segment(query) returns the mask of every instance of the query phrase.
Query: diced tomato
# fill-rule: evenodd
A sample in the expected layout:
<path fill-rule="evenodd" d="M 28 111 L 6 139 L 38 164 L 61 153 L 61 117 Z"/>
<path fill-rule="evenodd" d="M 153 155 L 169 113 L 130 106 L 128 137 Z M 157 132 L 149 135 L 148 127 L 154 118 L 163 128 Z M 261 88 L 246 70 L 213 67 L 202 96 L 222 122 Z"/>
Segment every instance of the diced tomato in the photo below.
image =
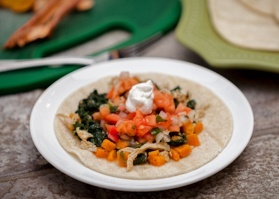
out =
<path fill-rule="evenodd" d="M 110 115 L 110 109 L 108 105 L 106 104 L 102 105 L 101 105 L 99 109 L 100 110 L 100 114 L 102 119 L 105 118 L 109 113 Z"/>
<path fill-rule="evenodd" d="M 153 143 L 155 139 L 155 137 L 149 132 L 151 131 L 148 132 L 144 135 L 142 137 L 138 137 L 137 135 L 137 140 L 138 142 L 143 144 L 144 143 L 148 142 Z"/>
<path fill-rule="evenodd" d="M 154 103 L 156 104 L 157 108 L 163 108 L 164 106 L 164 97 L 163 93 L 158 90 L 155 89 L 154 92 Z"/>
<path fill-rule="evenodd" d="M 143 138 L 148 142 L 153 143 L 153 142 L 155 139 L 155 137 L 149 132 L 145 134 Z"/>
<path fill-rule="evenodd" d="M 118 96 L 114 98 L 115 99 L 110 100 L 113 105 L 118 106 L 121 104 L 124 104 L 126 100 L 125 99 L 123 96 Z"/>
<path fill-rule="evenodd" d="M 154 90 L 154 102 L 158 109 L 159 108 L 164 109 L 164 111 L 170 113 L 174 113 L 175 111 L 175 107 L 174 100 L 172 95 L 168 93 L 159 91 L 160 90 Z"/>
<path fill-rule="evenodd" d="M 146 118 L 145 119 L 146 125 L 150 126 L 155 127 L 157 123 L 156 122 L 156 115 L 148 115 L 144 117 Z"/>
<path fill-rule="evenodd" d="M 120 123 L 118 123 L 116 128 L 118 132 L 122 134 L 126 133 L 127 129 L 124 123 L 122 122 Z"/>
<path fill-rule="evenodd" d="M 100 121 L 101 119 L 101 117 L 100 112 L 94 112 L 92 116 L 95 121 Z"/>
<path fill-rule="evenodd" d="M 150 132 L 153 127 L 150 126 L 140 125 L 137 129 L 136 135 L 139 137 L 141 137 L 148 133 L 149 132 Z"/>
<path fill-rule="evenodd" d="M 132 87 L 133 86 L 138 83 L 139 83 L 138 79 L 131 77 L 127 78 L 126 78 L 122 80 L 121 85 L 125 91 L 130 90 Z"/>
<path fill-rule="evenodd" d="M 127 133 L 126 134 L 130 136 L 135 136 L 136 132 L 136 127 L 133 121 L 132 120 L 128 120 L 123 122 L 125 123 L 127 129 Z"/>
<path fill-rule="evenodd" d="M 117 125 L 117 131 L 121 134 L 125 134 L 129 136 L 131 136 L 131 137 L 136 135 L 136 127 L 133 121 L 134 120 L 126 120 Z"/>
<path fill-rule="evenodd" d="M 168 113 L 167 116 L 166 121 L 162 122 L 158 122 L 157 125 L 158 126 L 163 128 L 164 129 L 168 129 L 169 127 L 172 123 L 171 119 Z"/>
<path fill-rule="evenodd" d="M 127 116 L 128 121 L 129 120 L 133 120 L 134 116 L 135 118 L 136 112 L 131 112 L 133 113 L 129 113 Z"/>
<path fill-rule="evenodd" d="M 126 109 L 126 107 L 124 103 L 120 104 L 119 104 L 117 108 L 118 111 L 125 111 Z"/>
<path fill-rule="evenodd" d="M 137 143 L 138 141 L 141 145 L 142 144 L 146 143 L 146 139 L 143 137 L 137 137 L 136 141 L 137 139 Z"/>
<path fill-rule="evenodd" d="M 145 122 L 144 117 L 140 110 L 137 109 L 136 112 L 136 114 L 133 119 L 134 123 L 137 128 L 141 125 L 145 125 L 146 124 L 146 120 Z"/>
<path fill-rule="evenodd" d="M 107 97 L 109 99 L 114 99 L 118 97 L 122 94 L 131 89 L 133 85 L 134 85 L 140 82 L 139 81 L 137 78 L 131 77 L 126 77 L 122 79 L 121 78 L 119 82 L 117 82 L 115 86 L 108 92 Z"/>
<path fill-rule="evenodd" d="M 175 105 L 173 101 L 173 98 L 171 99 L 172 101 L 173 102 L 171 102 L 164 107 L 165 111 L 169 113 L 174 113 L 175 111 Z"/>
<path fill-rule="evenodd" d="M 174 99 L 172 95 L 167 93 L 165 95 L 165 99 L 164 110 L 169 113 L 173 113 L 175 112 L 175 108 Z"/>
<path fill-rule="evenodd" d="M 189 113 L 192 109 L 188 107 L 184 104 L 183 103 L 179 103 L 176 108 L 175 113 L 184 112 Z"/>
<path fill-rule="evenodd" d="M 119 115 L 114 113 L 109 113 L 111 114 L 106 115 L 104 119 L 110 124 L 116 124 L 117 122 L 120 118 L 120 116 Z"/>
<path fill-rule="evenodd" d="M 114 87 L 112 87 L 108 93 L 106 97 L 109 99 L 113 98 L 115 91 Z"/>
<path fill-rule="evenodd" d="M 106 126 L 108 133 L 108 138 L 115 143 L 118 141 L 119 137 L 117 129 L 115 125 L 106 125 Z"/>
<path fill-rule="evenodd" d="M 168 130 L 171 132 L 180 132 L 180 128 L 177 124 L 176 126 L 170 125 L 172 126 L 169 126 Z"/>
<path fill-rule="evenodd" d="M 154 103 L 153 102 L 152 110 L 155 111 L 158 109 L 156 104 Z"/>

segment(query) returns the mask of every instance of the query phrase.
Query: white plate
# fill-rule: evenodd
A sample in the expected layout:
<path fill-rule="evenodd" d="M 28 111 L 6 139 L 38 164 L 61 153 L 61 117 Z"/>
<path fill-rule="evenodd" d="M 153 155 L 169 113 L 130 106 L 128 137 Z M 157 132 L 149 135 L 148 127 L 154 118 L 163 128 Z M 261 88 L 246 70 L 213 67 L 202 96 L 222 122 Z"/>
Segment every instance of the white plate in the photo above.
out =
<path fill-rule="evenodd" d="M 33 109 L 30 121 L 31 136 L 35 145 L 44 158 L 60 171 L 80 181 L 96 186 L 115 190 L 130 191 L 153 191 L 170 189 L 190 184 L 206 178 L 216 173 L 226 167 L 240 155 L 247 145 L 252 135 L 253 127 L 253 114 L 250 106 L 247 100 L 240 90 L 230 82 L 221 76 L 205 68 L 189 63 L 181 61 L 157 58 L 131 58 L 105 62 L 86 67 L 69 74 L 59 80 L 52 85 L 40 96 Z M 225 102 L 232 114 L 234 129 L 231 139 L 226 148 L 214 159 L 205 165 L 191 172 L 176 176 L 167 178 L 150 180 L 132 180 L 113 177 L 102 174 L 89 169 L 74 158 L 63 149 L 56 138 L 53 125 L 55 114 L 59 106 L 65 98 L 75 90 L 99 79 L 100 78 L 112 75 L 118 75 L 122 71 L 129 71 L 133 73 L 147 72 L 158 72 L 183 77 L 201 84 L 209 88 Z"/>

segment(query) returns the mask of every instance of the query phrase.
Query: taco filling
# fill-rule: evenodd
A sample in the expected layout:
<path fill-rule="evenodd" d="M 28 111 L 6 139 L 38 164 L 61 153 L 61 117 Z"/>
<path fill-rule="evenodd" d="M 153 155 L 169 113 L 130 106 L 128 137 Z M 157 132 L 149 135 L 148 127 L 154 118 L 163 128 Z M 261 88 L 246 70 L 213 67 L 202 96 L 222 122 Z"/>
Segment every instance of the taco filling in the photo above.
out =
<path fill-rule="evenodd" d="M 111 78 L 107 92 L 101 92 L 95 87 L 88 96 L 82 98 L 76 105 L 76 109 L 73 112 L 73 105 L 70 105 L 71 98 L 61 106 L 60 111 L 58 111 L 56 123 L 56 131 L 58 139 L 62 145 L 67 151 L 77 155 L 82 162 L 90 168 L 107 174 L 106 168 L 118 168 L 124 174 L 123 167 L 127 173 L 132 173 L 130 177 L 134 179 L 136 171 L 138 178 L 149 178 L 137 172 L 141 167 L 144 171 L 147 168 L 155 169 L 169 167 L 168 164 L 173 165 L 178 170 L 185 164 L 185 159 L 190 159 L 190 163 L 185 167 L 193 168 L 204 164 L 213 158 L 224 148 L 228 141 L 232 130 L 232 126 L 230 114 L 222 104 L 221 109 L 221 115 L 223 121 L 218 121 L 225 124 L 227 129 L 222 132 L 226 135 L 218 137 L 219 131 L 212 135 L 211 132 L 204 132 L 210 124 L 207 120 L 203 121 L 207 116 L 207 110 L 210 117 L 211 101 L 214 109 L 216 102 L 221 103 L 219 100 L 201 100 L 201 102 L 193 96 L 189 90 L 186 90 L 178 84 L 172 87 L 163 85 L 150 78 L 141 80 L 138 76 L 132 76 L 127 72 L 123 72 L 117 77 Z M 211 153 L 202 164 L 190 157 L 196 156 L 199 151 L 206 153 Z M 89 164 L 106 164 L 106 167 L 98 166 L 96 167 Z M 151 174 L 158 177 L 167 175 L 159 172 L 156 174 Z M 71 111 L 63 111 L 63 107 L 71 107 Z M 174 174 L 189 170 L 182 168 L 182 171 L 174 171 Z M 213 149 L 205 151 L 210 144 Z M 78 99 L 78 93 L 74 93 L 75 99 Z M 211 125 L 216 125 L 215 119 Z M 123 175 L 116 172 L 116 176 Z M 197 86 L 198 91 L 202 91 Z M 202 149 L 194 151 L 197 148 Z"/>

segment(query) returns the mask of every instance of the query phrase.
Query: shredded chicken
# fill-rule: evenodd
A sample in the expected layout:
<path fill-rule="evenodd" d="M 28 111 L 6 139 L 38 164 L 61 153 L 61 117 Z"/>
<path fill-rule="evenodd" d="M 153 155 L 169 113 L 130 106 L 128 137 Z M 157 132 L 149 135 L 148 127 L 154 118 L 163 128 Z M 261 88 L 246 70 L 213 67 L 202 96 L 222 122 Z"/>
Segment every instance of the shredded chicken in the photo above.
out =
<path fill-rule="evenodd" d="M 78 128 L 77 127 L 76 132 L 78 135 L 82 140 L 86 140 L 91 137 L 93 137 L 92 134 L 89 133 L 85 130 L 81 130 Z"/>
<path fill-rule="evenodd" d="M 68 129 L 71 129 L 73 125 L 74 125 L 78 118 L 75 116 L 71 118 L 67 115 L 63 114 L 57 114 L 58 117 Z"/>
<path fill-rule="evenodd" d="M 94 136 L 85 130 L 80 130 L 80 128 L 77 128 L 76 131 L 75 131 L 81 140 L 80 144 L 80 148 L 86 150 L 90 151 L 91 152 L 95 152 L 97 148 L 92 142 L 87 141 L 87 139 L 92 137 Z M 57 114 L 57 115 L 61 120 L 63 123 L 68 129 L 72 130 L 71 128 L 76 121 L 79 120 L 79 116 L 76 114 L 75 114 L 71 117 L 68 116 L 63 114 Z"/>
<path fill-rule="evenodd" d="M 170 146 L 167 144 L 163 142 L 161 143 L 147 143 L 142 146 L 139 148 L 135 148 L 127 147 L 118 151 L 119 154 L 122 150 L 124 152 L 128 152 L 130 153 L 128 157 L 127 164 L 127 171 L 128 171 L 132 170 L 134 161 L 138 155 L 144 152 L 148 149 L 153 149 L 153 150 L 157 149 L 169 152 L 170 150 Z"/>

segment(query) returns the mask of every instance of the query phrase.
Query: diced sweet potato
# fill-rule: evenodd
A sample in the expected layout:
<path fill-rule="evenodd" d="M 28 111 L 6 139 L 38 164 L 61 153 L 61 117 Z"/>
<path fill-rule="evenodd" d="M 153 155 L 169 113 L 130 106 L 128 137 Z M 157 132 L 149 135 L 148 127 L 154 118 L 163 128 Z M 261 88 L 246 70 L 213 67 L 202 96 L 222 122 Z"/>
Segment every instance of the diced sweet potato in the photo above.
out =
<path fill-rule="evenodd" d="M 159 155 L 159 150 L 155 150 L 153 151 L 152 151 L 148 153 L 148 157 L 155 156 Z"/>
<path fill-rule="evenodd" d="M 108 155 L 107 158 L 107 160 L 112 161 L 113 161 L 117 158 L 117 154 L 116 150 L 111 150 Z"/>
<path fill-rule="evenodd" d="M 97 148 L 96 152 L 93 153 L 97 156 L 95 157 L 102 158 L 107 158 L 107 157 L 109 153 L 108 151 L 100 147 L 97 147 Z"/>
<path fill-rule="evenodd" d="M 118 165 L 121 167 L 125 167 L 127 166 L 127 162 L 129 154 L 128 152 L 121 151 L 117 153 L 117 157 Z"/>
<path fill-rule="evenodd" d="M 203 124 L 201 122 L 197 122 L 194 128 L 194 133 L 197 134 L 201 133 L 203 130 Z"/>
<path fill-rule="evenodd" d="M 190 135 L 186 135 L 187 139 L 187 143 L 192 146 L 199 146 L 200 144 L 200 142 L 197 134 L 192 134 Z"/>
<path fill-rule="evenodd" d="M 176 150 L 172 149 L 171 150 L 171 156 L 173 160 L 178 161 L 180 160 L 180 155 Z"/>
<path fill-rule="evenodd" d="M 166 161 L 165 162 L 165 157 L 161 155 L 151 155 L 153 156 L 148 156 L 148 160 L 151 165 L 156 166 L 160 166 L 164 165 Z"/>
<path fill-rule="evenodd" d="M 108 151 L 114 150 L 116 148 L 116 144 L 111 141 L 107 139 L 104 139 L 101 145 L 101 147 Z"/>
<path fill-rule="evenodd" d="M 188 121 L 182 125 L 183 129 L 183 132 L 187 135 L 195 133 L 194 132 L 194 127 L 193 123 L 192 123 L 189 121 Z"/>
<path fill-rule="evenodd" d="M 116 143 L 116 148 L 118 149 L 122 149 L 128 147 L 129 143 L 129 142 L 125 140 L 119 139 Z"/>
<path fill-rule="evenodd" d="M 151 165 L 155 166 L 159 166 L 164 165 L 166 161 L 164 156 L 160 155 L 160 151 L 159 150 L 155 150 L 148 153 L 148 160 Z"/>
<path fill-rule="evenodd" d="M 178 152 L 180 156 L 180 158 L 183 158 L 187 156 L 191 153 L 191 148 L 189 144 L 184 144 L 180 146 L 174 148 L 174 150 Z"/>

